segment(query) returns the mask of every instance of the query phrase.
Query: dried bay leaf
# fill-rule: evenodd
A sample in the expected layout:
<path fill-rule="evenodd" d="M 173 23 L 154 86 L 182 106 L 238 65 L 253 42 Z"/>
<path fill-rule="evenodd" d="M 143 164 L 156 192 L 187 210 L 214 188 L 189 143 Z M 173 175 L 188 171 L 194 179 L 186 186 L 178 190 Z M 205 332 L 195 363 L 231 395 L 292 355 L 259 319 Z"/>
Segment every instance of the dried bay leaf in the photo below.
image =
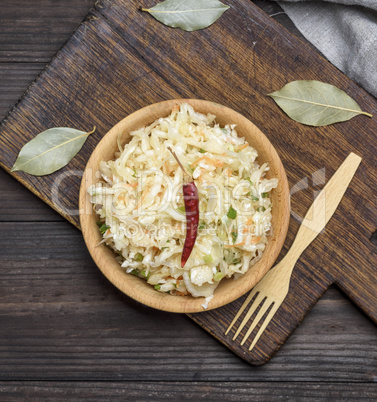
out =
<path fill-rule="evenodd" d="M 66 127 L 59 127 L 57 128 L 52 128 L 42 132 L 23 146 L 11 171 L 22 171 L 37 176 L 41 176 L 50 174 L 67 165 L 74 156 L 80 151 L 88 136 L 94 132 L 95 128 L 90 132 L 86 132 Z"/>
<path fill-rule="evenodd" d="M 294 120 L 303 124 L 314 126 L 323 126 L 339 122 L 346 121 L 360 114 L 372 117 L 372 115 L 362 111 L 357 103 L 348 95 L 345 92 L 330 84 L 317 81 L 311 81 L 299 80 L 288 83 L 282 89 L 267 95 L 274 99 L 274 100 L 285 113 Z"/>
<path fill-rule="evenodd" d="M 166 25 L 180 28 L 186 31 L 193 31 L 206 28 L 215 22 L 224 12 L 230 8 L 229 6 L 223 4 L 217 0 L 166 0 L 149 9 L 141 8 L 141 10 L 149 13 L 156 19 Z"/>

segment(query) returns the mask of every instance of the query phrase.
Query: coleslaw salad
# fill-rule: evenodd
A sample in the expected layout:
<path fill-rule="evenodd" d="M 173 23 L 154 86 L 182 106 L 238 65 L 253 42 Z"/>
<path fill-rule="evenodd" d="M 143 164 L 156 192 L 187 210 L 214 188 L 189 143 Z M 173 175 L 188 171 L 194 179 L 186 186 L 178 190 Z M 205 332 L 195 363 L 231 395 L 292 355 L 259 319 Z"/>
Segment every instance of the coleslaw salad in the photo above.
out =
<path fill-rule="evenodd" d="M 198 113 L 187 103 L 174 108 L 169 116 L 160 119 L 131 133 L 132 140 L 123 147 L 119 137 L 117 159 L 100 162 L 100 181 L 88 189 L 93 206 L 99 217 L 99 226 L 105 243 L 114 250 L 125 272 L 143 278 L 158 291 L 173 294 L 207 298 L 202 307 L 207 307 L 215 289 L 223 278 L 238 278 L 247 272 L 261 257 L 271 232 L 271 208 L 270 191 L 278 185 L 277 178 L 267 178 L 268 164 L 258 165 L 256 150 L 242 138 L 238 137 L 235 125 L 218 126 L 215 115 Z M 185 236 L 186 221 L 182 189 L 183 174 L 167 147 L 172 148 L 192 176 L 199 193 L 199 219 L 198 235 L 192 252 L 185 266 L 181 268 L 180 262 Z"/>

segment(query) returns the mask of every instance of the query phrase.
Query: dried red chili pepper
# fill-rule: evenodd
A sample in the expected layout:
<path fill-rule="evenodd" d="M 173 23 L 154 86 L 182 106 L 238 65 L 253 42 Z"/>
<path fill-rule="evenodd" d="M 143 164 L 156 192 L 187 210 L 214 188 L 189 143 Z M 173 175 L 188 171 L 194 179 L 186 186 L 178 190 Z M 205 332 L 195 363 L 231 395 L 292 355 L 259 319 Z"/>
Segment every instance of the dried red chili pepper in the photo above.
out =
<path fill-rule="evenodd" d="M 186 236 L 181 259 L 181 267 L 183 268 L 191 253 L 195 243 L 197 235 L 198 230 L 199 218 L 199 200 L 198 191 L 196 186 L 194 182 L 190 182 L 183 185 L 184 202 L 185 206 L 186 216 Z"/>
<path fill-rule="evenodd" d="M 184 175 L 183 194 L 185 208 L 186 220 L 186 235 L 185 242 L 183 248 L 181 260 L 181 267 L 183 268 L 189 257 L 193 249 L 196 239 L 198 230 L 199 218 L 199 199 L 198 192 L 197 188 L 190 175 L 186 171 L 177 157 L 173 150 L 169 147 L 170 152 L 171 152 L 178 163 L 182 170 Z"/>

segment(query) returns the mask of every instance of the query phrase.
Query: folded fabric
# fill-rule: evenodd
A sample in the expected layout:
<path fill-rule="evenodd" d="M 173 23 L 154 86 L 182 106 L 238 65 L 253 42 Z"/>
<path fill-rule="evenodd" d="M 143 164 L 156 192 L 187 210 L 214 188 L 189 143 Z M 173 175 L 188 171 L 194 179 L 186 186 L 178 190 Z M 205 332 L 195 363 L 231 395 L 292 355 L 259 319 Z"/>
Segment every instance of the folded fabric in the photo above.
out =
<path fill-rule="evenodd" d="M 327 59 L 352 79 L 377 98 L 377 0 L 324 0 L 310 1 L 290 0 L 281 2 L 279 4 L 304 36 L 316 47 L 320 50 Z"/>

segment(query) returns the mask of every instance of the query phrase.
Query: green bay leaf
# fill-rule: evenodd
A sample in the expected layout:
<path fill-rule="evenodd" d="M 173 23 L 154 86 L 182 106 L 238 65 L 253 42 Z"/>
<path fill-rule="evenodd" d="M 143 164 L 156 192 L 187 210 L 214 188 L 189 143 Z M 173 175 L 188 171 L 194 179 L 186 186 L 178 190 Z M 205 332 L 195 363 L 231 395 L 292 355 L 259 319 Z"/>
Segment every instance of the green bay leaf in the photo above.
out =
<path fill-rule="evenodd" d="M 206 28 L 212 24 L 230 7 L 217 0 L 166 0 L 149 9 L 141 8 L 141 10 L 149 13 L 156 19 L 166 25 L 180 28 L 186 31 L 193 31 Z"/>
<path fill-rule="evenodd" d="M 42 132 L 23 146 L 11 171 L 22 171 L 37 176 L 41 176 L 50 174 L 67 165 L 74 156 L 80 151 L 88 136 L 94 132 L 95 128 L 91 132 L 87 132 L 65 127 L 58 127 L 52 128 Z"/>
<path fill-rule="evenodd" d="M 303 124 L 314 126 L 323 126 L 339 122 L 346 121 L 360 114 L 372 117 L 372 115 L 362 111 L 357 103 L 348 95 L 343 91 L 336 87 L 330 84 L 317 81 L 298 80 L 288 83 L 282 89 L 267 95 L 274 99 L 274 100 L 285 113 L 294 120 Z"/>

